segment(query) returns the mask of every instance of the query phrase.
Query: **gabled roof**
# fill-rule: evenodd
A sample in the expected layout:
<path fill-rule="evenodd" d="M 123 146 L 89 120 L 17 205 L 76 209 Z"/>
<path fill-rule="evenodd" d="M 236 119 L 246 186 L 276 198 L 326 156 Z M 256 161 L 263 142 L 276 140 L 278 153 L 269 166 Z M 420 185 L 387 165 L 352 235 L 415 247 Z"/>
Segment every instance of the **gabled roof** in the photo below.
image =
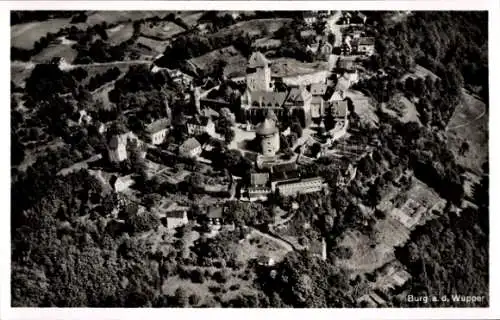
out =
<path fill-rule="evenodd" d="M 327 87 L 327 85 L 326 84 L 318 83 L 314 83 L 316 84 L 311 84 L 311 89 L 310 91 L 313 96 L 318 95 L 322 96 L 326 93 Z"/>
<path fill-rule="evenodd" d="M 265 67 L 272 63 L 271 62 L 271 61 L 266 58 L 261 52 L 257 51 L 257 52 L 252 53 L 248 63 L 248 67 L 251 68 Z"/>
<path fill-rule="evenodd" d="M 154 133 L 158 132 L 169 127 L 170 125 L 170 120 L 166 118 L 162 118 L 155 121 L 146 127 L 146 132 L 151 134 Z"/>

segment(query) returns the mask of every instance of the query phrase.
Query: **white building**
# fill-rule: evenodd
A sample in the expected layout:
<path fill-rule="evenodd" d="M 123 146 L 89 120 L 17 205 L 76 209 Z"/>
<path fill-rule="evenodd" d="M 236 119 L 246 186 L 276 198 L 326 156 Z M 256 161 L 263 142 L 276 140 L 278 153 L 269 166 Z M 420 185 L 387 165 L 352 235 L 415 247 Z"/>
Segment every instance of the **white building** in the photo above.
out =
<path fill-rule="evenodd" d="M 170 121 L 166 118 L 162 118 L 162 119 L 157 120 L 150 124 L 145 130 L 148 135 L 149 140 L 152 144 L 156 145 L 160 144 L 164 142 L 166 137 L 167 136 L 170 125 Z"/>

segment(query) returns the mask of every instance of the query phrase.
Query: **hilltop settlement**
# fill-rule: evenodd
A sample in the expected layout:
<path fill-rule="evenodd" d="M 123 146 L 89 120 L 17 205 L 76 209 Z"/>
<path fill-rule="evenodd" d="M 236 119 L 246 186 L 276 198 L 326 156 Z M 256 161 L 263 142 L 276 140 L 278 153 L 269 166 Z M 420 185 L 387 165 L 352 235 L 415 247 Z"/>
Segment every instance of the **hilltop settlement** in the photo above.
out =
<path fill-rule="evenodd" d="M 140 12 L 12 12 L 11 84 L 12 260 L 12 306 L 25 307 L 454 307 L 488 306 L 488 105 L 487 20 L 482 12 L 372 12 L 327 10 L 306 12 L 216 11 Z M 460 300 L 429 302 L 407 300 L 408 296 L 455 294 L 484 296 L 473 304 Z"/>

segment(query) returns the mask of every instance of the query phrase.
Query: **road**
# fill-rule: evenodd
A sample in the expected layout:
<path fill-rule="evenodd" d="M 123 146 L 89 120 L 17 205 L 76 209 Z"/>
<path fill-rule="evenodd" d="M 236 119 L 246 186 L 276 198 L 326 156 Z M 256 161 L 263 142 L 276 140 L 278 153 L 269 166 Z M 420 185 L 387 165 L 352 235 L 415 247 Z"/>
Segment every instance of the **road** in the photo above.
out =
<path fill-rule="evenodd" d="M 336 11 L 335 14 L 326 20 L 327 24 L 327 26 L 330 32 L 335 35 L 335 40 L 334 47 L 340 47 L 342 39 L 342 34 L 340 30 L 341 26 L 336 24 L 337 22 L 340 18 L 342 14 L 341 11 Z"/>
<path fill-rule="evenodd" d="M 97 62 L 89 64 L 70 64 L 66 63 L 61 66 L 61 70 L 69 70 L 74 69 L 79 67 L 86 68 L 84 67 L 105 66 L 112 66 L 129 65 L 146 64 L 150 64 L 153 62 L 150 60 L 130 60 L 126 61 L 121 61 L 103 62 L 101 63 Z M 32 69 L 37 65 L 32 62 L 12 61 L 10 65 L 17 67 L 22 67 L 26 69 Z"/>

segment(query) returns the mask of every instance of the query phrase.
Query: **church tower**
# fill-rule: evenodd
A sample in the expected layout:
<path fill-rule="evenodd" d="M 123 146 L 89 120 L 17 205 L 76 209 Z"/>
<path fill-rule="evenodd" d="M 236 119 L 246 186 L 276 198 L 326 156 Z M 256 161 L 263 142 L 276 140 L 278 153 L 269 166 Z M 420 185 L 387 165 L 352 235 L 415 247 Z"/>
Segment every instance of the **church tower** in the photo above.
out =
<path fill-rule="evenodd" d="M 246 80 L 248 89 L 251 91 L 273 91 L 273 88 L 271 80 L 271 71 L 270 66 L 271 62 L 260 52 L 254 52 L 250 58 L 248 63 Z"/>

